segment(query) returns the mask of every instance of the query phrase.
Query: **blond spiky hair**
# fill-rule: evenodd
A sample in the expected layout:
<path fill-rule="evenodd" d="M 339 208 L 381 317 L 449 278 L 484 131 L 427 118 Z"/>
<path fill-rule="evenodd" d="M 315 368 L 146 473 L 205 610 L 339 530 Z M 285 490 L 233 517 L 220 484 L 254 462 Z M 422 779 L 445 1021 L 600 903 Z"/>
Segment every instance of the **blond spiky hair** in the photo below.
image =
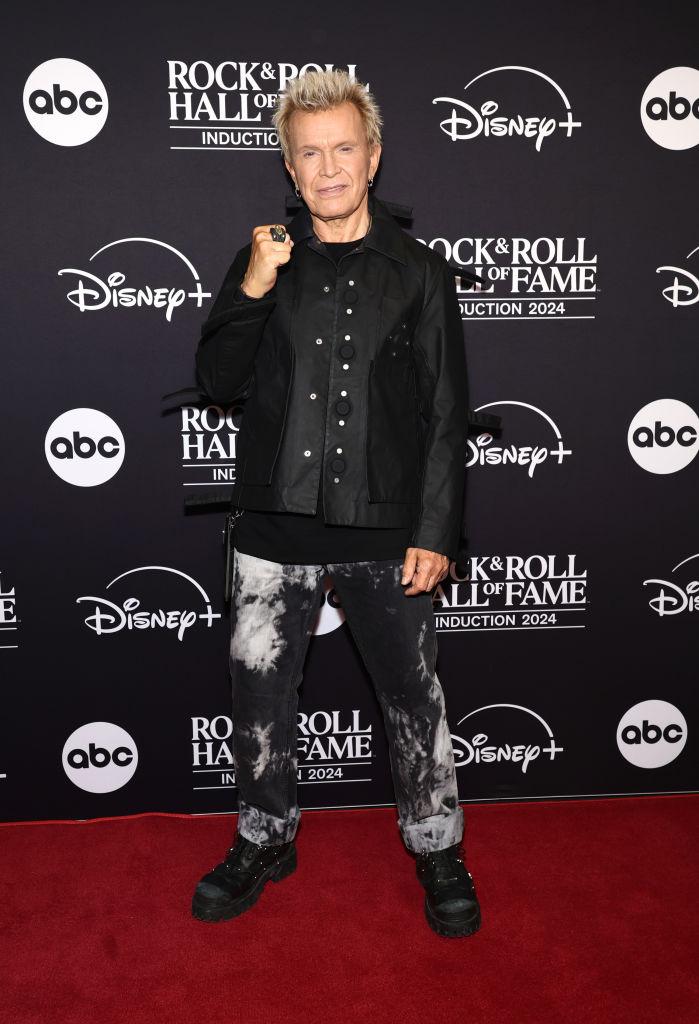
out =
<path fill-rule="evenodd" d="M 311 112 L 328 110 L 347 102 L 353 103 L 358 110 L 365 128 L 369 148 L 381 143 L 381 128 L 383 121 L 379 108 L 373 96 L 364 84 L 351 78 L 346 70 L 337 69 L 328 71 L 309 71 L 291 81 L 279 98 L 278 106 L 272 117 L 272 122 L 278 133 L 283 156 L 290 162 L 290 141 L 289 124 L 291 116 L 297 110 Z"/>

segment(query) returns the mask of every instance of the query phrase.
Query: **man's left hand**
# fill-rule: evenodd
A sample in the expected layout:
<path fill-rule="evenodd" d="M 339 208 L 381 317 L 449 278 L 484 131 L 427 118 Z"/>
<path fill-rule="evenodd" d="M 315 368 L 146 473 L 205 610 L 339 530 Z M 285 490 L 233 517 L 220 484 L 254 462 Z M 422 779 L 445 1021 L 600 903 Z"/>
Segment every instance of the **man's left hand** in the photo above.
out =
<path fill-rule="evenodd" d="M 429 592 L 448 574 L 450 559 L 445 555 L 422 548 L 409 547 L 406 552 L 402 571 L 401 584 L 411 584 L 404 593 L 409 596 L 424 592 Z"/>

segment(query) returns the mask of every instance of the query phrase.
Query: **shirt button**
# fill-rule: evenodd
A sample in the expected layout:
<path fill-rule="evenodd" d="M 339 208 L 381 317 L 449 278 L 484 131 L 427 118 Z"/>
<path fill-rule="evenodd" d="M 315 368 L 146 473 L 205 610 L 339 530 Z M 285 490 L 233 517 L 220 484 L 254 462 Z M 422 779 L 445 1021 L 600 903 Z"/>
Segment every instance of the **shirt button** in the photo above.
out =
<path fill-rule="evenodd" d="M 330 288 L 328 285 L 325 285 L 323 289 L 325 293 L 329 292 Z"/>
<path fill-rule="evenodd" d="M 312 399 L 316 399 L 316 393 L 310 393 L 310 398 Z"/>
<path fill-rule="evenodd" d="M 349 364 L 346 363 L 342 365 L 344 370 L 348 370 L 349 368 Z"/>
<path fill-rule="evenodd" d="M 321 338 L 317 338 L 316 340 L 316 344 L 318 345 L 322 344 L 322 340 Z"/>
<path fill-rule="evenodd" d="M 307 457 L 311 455 L 311 451 L 310 450 L 306 450 L 304 453 L 305 456 Z"/>
<path fill-rule="evenodd" d="M 346 311 L 347 314 L 352 314 L 352 310 L 351 308 L 347 308 Z"/>
<path fill-rule="evenodd" d="M 349 341 L 351 340 L 351 335 L 347 334 L 344 336 L 344 340 Z"/>
<path fill-rule="evenodd" d="M 349 280 L 348 284 L 351 286 L 353 286 L 355 282 L 353 280 Z"/>
<path fill-rule="evenodd" d="M 339 422 L 339 425 L 343 426 L 345 425 L 345 421 L 341 419 L 337 422 Z"/>
<path fill-rule="evenodd" d="M 338 483 L 339 482 L 339 478 L 337 477 L 335 477 L 334 480 L 335 483 Z"/>
<path fill-rule="evenodd" d="M 346 396 L 347 395 L 347 391 L 346 390 L 342 390 L 341 393 L 342 396 Z M 313 396 L 311 397 L 316 397 L 314 396 Z"/>
<path fill-rule="evenodd" d="M 342 453 L 343 449 L 339 447 L 335 449 L 337 453 Z"/>

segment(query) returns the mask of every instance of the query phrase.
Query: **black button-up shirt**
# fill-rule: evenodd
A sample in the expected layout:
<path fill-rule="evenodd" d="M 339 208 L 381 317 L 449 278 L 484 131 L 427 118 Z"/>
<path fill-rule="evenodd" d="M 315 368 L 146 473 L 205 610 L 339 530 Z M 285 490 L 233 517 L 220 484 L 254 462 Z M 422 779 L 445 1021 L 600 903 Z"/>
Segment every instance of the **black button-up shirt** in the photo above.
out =
<path fill-rule="evenodd" d="M 407 527 L 360 527 L 331 524 L 325 521 L 323 495 L 324 478 L 321 474 L 315 515 L 277 511 L 246 510 L 236 525 L 236 548 L 242 552 L 273 561 L 287 563 L 320 564 L 343 561 L 376 560 L 403 557 L 409 544 L 411 529 Z M 337 446 L 336 457 L 329 461 L 328 487 L 340 484 L 347 467 L 347 458 L 344 448 Z M 360 243 L 362 239 L 348 242 L 324 243 L 328 253 L 336 262 Z M 335 413 L 340 417 L 351 415 L 351 405 L 342 395 L 335 403 Z M 339 355 L 350 360 L 355 352 L 350 341 L 339 348 Z M 359 297 L 357 290 L 347 287 L 342 298 L 355 303 Z M 238 288 L 236 300 L 254 303 L 261 300 L 251 298 Z M 321 395 L 314 391 L 308 395 L 310 401 L 317 401 Z"/>
<path fill-rule="evenodd" d="M 335 263 L 324 243 L 315 236 L 308 209 L 303 207 L 286 228 L 294 241 L 293 258 L 279 269 L 274 288 L 260 300 L 247 302 L 234 298 L 249 263 L 252 242 L 238 250 L 201 332 L 196 354 L 196 381 L 211 400 L 220 406 L 245 399 L 245 411 L 236 450 L 236 480 L 231 496 L 234 507 L 315 515 L 321 479 L 325 522 L 343 527 L 412 528 L 410 544 L 456 557 L 461 533 L 468 432 L 467 381 L 462 321 L 452 273 L 444 258 L 403 231 L 387 207 L 374 195 L 368 195 L 372 224 L 363 241 Z"/>

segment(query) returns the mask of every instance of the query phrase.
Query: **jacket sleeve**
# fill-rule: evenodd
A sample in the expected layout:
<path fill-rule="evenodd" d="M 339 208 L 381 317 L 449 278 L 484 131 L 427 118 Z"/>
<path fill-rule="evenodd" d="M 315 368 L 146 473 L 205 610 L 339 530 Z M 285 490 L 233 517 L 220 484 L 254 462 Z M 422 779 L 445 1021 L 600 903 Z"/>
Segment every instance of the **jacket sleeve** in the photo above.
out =
<path fill-rule="evenodd" d="M 250 242 L 237 253 L 227 272 L 207 319 L 203 324 L 195 356 L 195 375 L 198 384 L 214 403 L 224 405 L 250 394 L 254 381 L 254 358 L 268 318 L 276 302 L 275 287 L 260 299 L 242 298 L 236 293 L 247 269 L 251 248 Z"/>
<path fill-rule="evenodd" d="M 458 551 L 463 519 L 468 431 L 468 379 L 462 322 L 453 273 L 445 261 L 436 274 L 415 330 L 414 342 L 417 357 L 422 363 L 422 405 L 429 416 L 426 433 L 421 483 L 421 505 L 409 546 L 425 548 L 455 560 Z"/>

